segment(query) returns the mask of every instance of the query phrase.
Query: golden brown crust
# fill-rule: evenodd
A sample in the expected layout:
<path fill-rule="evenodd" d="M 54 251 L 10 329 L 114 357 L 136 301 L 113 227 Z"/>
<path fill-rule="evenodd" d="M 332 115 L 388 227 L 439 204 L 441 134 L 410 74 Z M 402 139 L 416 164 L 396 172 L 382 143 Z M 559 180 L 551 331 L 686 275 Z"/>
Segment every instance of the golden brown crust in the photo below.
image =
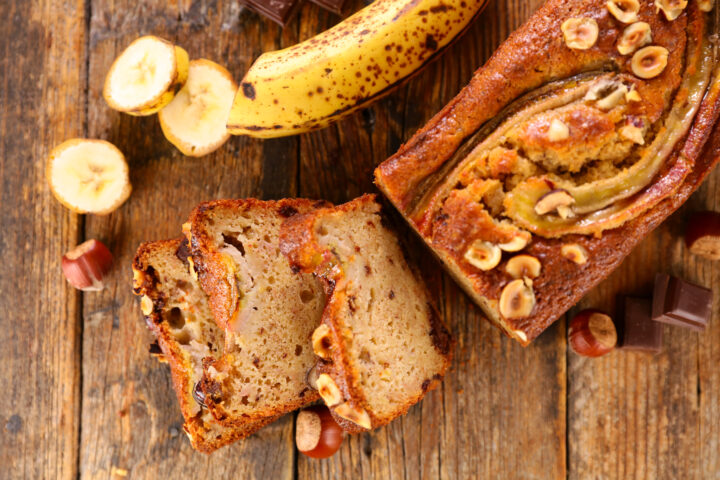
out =
<path fill-rule="evenodd" d="M 316 274 L 323 284 L 327 298 L 326 305 L 321 322 L 329 328 L 331 343 L 331 358 L 324 360 L 319 358 L 317 369 L 319 375 L 325 373 L 331 376 L 336 383 L 346 403 L 354 409 L 368 411 L 373 429 L 388 423 L 398 416 L 405 414 L 410 407 L 421 400 L 426 392 L 436 388 L 451 362 L 453 342 L 450 334 L 433 305 L 429 303 L 427 305 L 431 328 L 430 334 L 435 348 L 444 358 L 444 363 L 437 373 L 423 383 L 422 392 L 398 406 L 396 415 L 384 418 L 373 415 L 361 386 L 360 374 L 351 360 L 345 335 L 346 330 L 344 306 L 348 304 L 349 297 L 344 287 L 351 281 L 337 265 L 336 255 L 320 245 L 315 234 L 315 223 L 325 214 L 349 212 L 359 209 L 361 204 L 376 203 L 376 196 L 367 194 L 352 201 L 336 207 L 320 209 L 314 212 L 296 216 L 284 221 L 281 231 L 280 248 L 289 260 L 292 268 L 300 272 Z M 359 433 L 367 430 L 340 416 L 331 408 L 333 416 L 343 429 L 350 433 Z M 418 280 L 422 283 L 422 279 L 413 271 Z"/>
<path fill-rule="evenodd" d="M 608 69 L 632 74 L 629 56 L 620 56 L 614 43 L 625 26 L 608 14 L 605 0 L 550 0 L 522 27 L 511 35 L 457 96 L 391 157 L 379 166 L 375 172 L 377 185 L 436 253 L 459 284 L 486 312 L 491 320 L 524 345 L 528 344 L 616 267 L 637 243 L 683 202 L 716 161 L 708 159 L 696 162 L 718 114 L 718 96 L 715 88 L 706 96 L 689 133 L 670 156 L 647 192 L 656 191 L 661 202 L 618 228 L 604 231 L 601 236 L 567 235 L 558 240 L 534 236 L 531 243 L 523 252 L 541 259 L 543 274 L 532 283 L 537 303 L 532 316 L 515 320 L 501 318 L 496 305 L 502 288 L 510 279 L 505 272 L 506 257 L 493 271 L 480 271 L 464 261 L 461 254 L 472 240 L 480 213 L 471 214 L 475 206 L 454 198 L 455 211 L 446 217 L 437 216 L 435 210 L 418 208 L 412 203 L 433 173 L 442 171 L 444 164 L 465 140 L 517 98 L 550 82 L 593 70 Z M 640 20 L 650 23 L 654 45 L 663 45 L 670 53 L 667 68 L 654 79 L 634 82 L 643 101 L 634 103 L 632 114 L 647 116 L 651 122 L 660 119 L 673 94 L 676 102 L 682 101 L 686 92 L 676 90 L 684 74 L 687 38 L 697 42 L 705 32 L 705 18 L 693 1 L 677 20 L 669 22 L 656 13 L 652 0 L 640 1 Z M 561 22 L 570 17 L 590 17 L 597 21 L 600 33 L 597 43 L 588 50 L 571 50 L 565 46 L 559 33 Z M 567 243 L 578 243 L 587 249 L 589 260 L 583 265 L 576 264 L 561 256 L 560 247 Z"/>

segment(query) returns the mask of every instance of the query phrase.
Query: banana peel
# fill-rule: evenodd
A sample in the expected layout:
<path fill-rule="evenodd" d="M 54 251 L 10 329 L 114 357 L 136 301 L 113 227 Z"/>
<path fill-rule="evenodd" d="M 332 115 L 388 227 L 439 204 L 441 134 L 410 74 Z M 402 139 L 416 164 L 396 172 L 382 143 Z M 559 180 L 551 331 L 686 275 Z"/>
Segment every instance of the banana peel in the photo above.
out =
<path fill-rule="evenodd" d="M 441 53 L 451 42 L 459 36 L 486 5 L 487 0 L 468 0 L 461 2 L 444 2 L 440 0 L 378 0 L 327 31 L 289 48 L 264 54 L 258 58 L 242 80 L 227 122 L 228 131 L 232 134 L 266 138 L 292 135 L 324 127 L 387 94 Z"/>

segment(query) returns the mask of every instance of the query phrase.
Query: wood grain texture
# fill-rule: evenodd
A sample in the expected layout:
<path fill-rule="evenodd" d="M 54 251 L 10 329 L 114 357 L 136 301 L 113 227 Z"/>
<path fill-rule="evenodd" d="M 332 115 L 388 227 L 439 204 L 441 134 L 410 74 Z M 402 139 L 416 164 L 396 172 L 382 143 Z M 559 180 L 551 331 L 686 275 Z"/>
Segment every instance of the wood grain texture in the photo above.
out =
<path fill-rule="evenodd" d="M 720 478 L 720 380 L 719 271 L 716 264 L 689 255 L 681 242 L 687 212 L 705 208 L 720 210 L 720 175 L 716 171 L 690 201 L 635 250 L 622 267 L 592 292 L 575 309 L 591 306 L 613 311 L 617 292 L 648 294 L 655 271 L 664 269 L 716 290 L 714 320 L 702 335 L 665 326 L 665 351 L 656 357 L 619 351 L 595 360 L 581 358 L 566 349 L 566 321 L 559 321 L 525 350 L 494 330 L 393 211 L 389 210 L 458 341 L 453 367 L 442 386 L 402 418 L 377 431 L 349 438 L 335 457 L 313 461 L 295 452 L 292 414 L 245 440 L 209 456 L 194 452 L 184 435 L 167 368 L 146 353 L 151 340 L 131 291 L 130 261 L 140 241 L 175 237 L 191 209 L 200 201 L 218 198 L 303 196 L 341 202 L 374 190 L 371 171 L 456 94 L 497 46 L 538 7 L 542 0 L 495 0 L 450 51 L 392 95 L 324 130 L 296 137 L 264 141 L 235 137 L 216 153 L 199 160 L 183 157 L 163 137 L 156 117 L 135 118 L 109 110 L 101 96 L 104 77 L 116 55 L 138 35 L 153 33 L 183 45 L 193 59 L 203 57 L 225 64 L 238 81 L 259 53 L 293 44 L 335 24 L 340 18 L 307 2 L 285 31 L 241 7 L 239 0 L 103 1 L 15 0 L 0 2 L 0 180 L 0 214 L 4 230 L 0 237 L 3 251 L 15 254 L 0 281 L 1 378 L 11 400 L 0 416 L 0 478 L 122 478 L 150 478 L 361 479 L 569 478 L 573 479 Z M 68 138 L 85 135 L 112 141 L 127 155 L 134 191 L 128 202 L 110 216 L 77 218 L 52 199 L 43 174 L 48 149 Z M 111 248 L 117 261 L 104 292 L 80 295 L 68 288 L 60 272 L 61 255 L 84 238 L 99 238 Z M 361 8 L 364 0 L 353 0 L 350 10 Z"/>
<path fill-rule="evenodd" d="M 0 478 L 76 478 L 80 404 L 79 296 L 63 279 L 60 261 L 63 253 L 75 245 L 80 227 L 77 216 L 62 208 L 51 195 L 45 176 L 46 159 L 51 148 L 68 138 L 83 135 L 85 122 L 86 38 L 83 1 L 45 1 L 32 2 L 1 2 L 0 8 L 0 146 L 0 218 L 3 228 L 0 238 L 4 267 L 0 280 L 0 361 L 2 365 L 0 381 L 4 389 L 5 406 L 0 413 Z"/>

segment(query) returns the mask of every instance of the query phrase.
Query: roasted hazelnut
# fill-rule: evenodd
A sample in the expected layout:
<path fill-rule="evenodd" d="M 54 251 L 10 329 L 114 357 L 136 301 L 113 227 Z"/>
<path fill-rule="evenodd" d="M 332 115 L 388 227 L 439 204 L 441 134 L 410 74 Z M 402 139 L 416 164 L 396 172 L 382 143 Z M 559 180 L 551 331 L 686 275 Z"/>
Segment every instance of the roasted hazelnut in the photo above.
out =
<path fill-rule="evenodd" d="M 511 240 L 511 241 L 497 245 L 502 250 L 508 252 L 515 252 L 521 250 L 527 246 L 531 238 L 531 236 L 529 232 L 522 231 Z"/>
<path fill-rule="evenodd" d="M 561 247 L 561 253 L 563 257 L 579 265 L 583 265 L 588 261 L 589 255 L 586 249 L 582 246 L 573 242 L 572 244 L 566 244 Z"/>
<path fill-rule="evenodd" d="M 363 409 L 355 408 L 348 403 L 342 403 L 333 409 L 336 414 L 341 417 L 356 424 L 365 429 L 371 429 L 371 420 L 367 412 Z"/>
<path fill-rule="evenodd" d="M 608 0 L 606 4 L 608 11 L 618 20 L 623 23 L 631 23 L 636 21 L 638 17 L 637 15 L 640 9 L 640 5 L 638 0 Z"/>
<path fill-rule="evenodd" d="M 662 10 L 667 20 L 672 21 L 676 19 L 684 10 L 688 4 L 688 0 L 655 0 L 654 4 L 655 4 L 657 11 Z"/>
<path fill-rule="evenodd" d="M 328 326 L 323 323 L 316 328 L 312 335 L 312 344 L 314 353 L 322 359 L 329 359 L 331 356 L 331 347 L 330 330 Z"/>
<path fill-rule="evenodd" d="M 651 26 L 645 22 L 636 22 L 626 27 L 619 39 L 617 45 L 618 52 L 622 55 L 627 55 L 634 52 L 639 48 L 652 42 Z"/>
<path fill-rule="evenodd" d="M 154 307 L 152 299 L 148 296 L 144 294 L 141 298 L 140 304 L 141 308 L 141 312 L 145 315 L 150 315 L 153 311 Z"/>
<path fill-rule="evenodd" d="M 628 89 L 625 85 L 621 83 L 616 83 L 614 87 L 608 94 L 596 101 L 596 106 L 601 109 L 606 111 L 610 110 L 620 104 L 624 99 Z"/>
<path fill-rule="evenodd" d="M 537 202 L 534 208 L 535 212 L 539 215 L 544 215 L 558 210 L 559 207 L 568 207 L 575 203 L 574 199 L 567 190 L 559 189 L 555 189 L 543 195 Z"/>
<path fill-rule="evenodd" d="M 690 218 L 685 235 L 686 246 L 692 254 L 698 255 L 713 260 L 720 260 L 720 213 L 711 211 L 695 212 Z"/>
<path fill-rule="evenodd" d="M 327 458 L 335 454 L 342 444 L 344 437 L 344 433 L 342 429 L 335 421 L 327 407 L 323 405 L 316 405 L 300 411 L 296 419 L 296 433 L 295 437 L 298 450 L 305 455 L 312 458 Z"/>
<path fill-rule="evenodd" d="M 490 270 L 497 266 L 501 260 L 502 252 L 498 246 L 491 243 L 479 240 L 476 240 L 468 249 L 464 255 L 464 259 L 473 266 L 484 271 Z"/>
<path fill-rule="evenodd" d="M 583 50 L 591 48 L 597 41 L 599 30 L 597 22 L 591 18 L 569 18 L 562 23 L 561 28 L 563 33 L 565 43 L 569 48 Z"/>
<path fill-rule="evenodd" d="M 637 51 L 633 56 L 631 62 L 631 67 L 634 74 L 639 77 L 645 79 L 653 78 L 659 75 L 665 68 L 667 64 L 669 52 L 664 47 L 656 46 L 648 46 Z"/>
<path fill-rule="evenodd" d="M 317 362 L 307 371 L 305 380 L 307 385 L 312 389 L 317 391 L 318 387 L 317 384 L 317 380 L 319 375 L 318 370 L 318 364 Z"/>
<path fill-rule="evenodd" d="M 643 145 L 645 144 L 643 129 L 638 127 L 631 123 L 628 123 L 619 129 L 620 136 L 629 140 L 636 144 Z"/>
<path fill-rule="evenodd" d="M 85 291 L 101 291 L 104 287 L 103 278 L 110 271 L 113 261 L 112 255 L 106 246 L 98 240 L 92 239 L 79 245 L 64 255 L 61 262 L 63 273 L 70 284 L 77 289 Z"/>
<path fill-rule="evenodd" d="M 519 279 L 526 278 L 526 277 L 531 279 L 536 278 L 540 275 L 541 269 L 541 263 L 537 258 L 530 255 L 517 255 L 509 260 L 506 265 L 505 269 L 508 274 L 514 278 Z"/>
<path fill-rule="evenodd" d="M 512 281 L 506 285 L 502 291 L 499 302 L 499 309 L 502 316 L 509 319 L 526 317 L 530 315 L 535 305 L 535 298 L 534 293 L 531 287 L 527 285 L 525 280 L 521 279 L 517 279 Z"/>
<path fill-rule="evenodd" d="M 633 87 L 626 93 L 625 98 L 627 102 L 638 102 L 642 100 L 642 99 L 639 93 Z"/>
<path fill-rule="evenodd" d="M 708 12 L 712 10 L 714 5 L 714 0 L 698 0 L 698 5 L 700 10 L 704 12 Z"/>
<path fill-rule="evenodd" d="M 612 319 L 604 313 L 596 310 L 584 310 L 576 315 L 571 321 L 568 334 L 570 346 L 577 354 L 588 357 L 596 357 L 601 356 L 611 351 L 617 345 L 617 333 Z"/>
<path fill-rule="evenodd" d="M 565 123 L 558 119 L 553 119 L 550 124 L 547 133 L 547 137 L 551 142 L 555 142 L 564 140 L 569 138 L 569 127 Z"/>
<path fill-rule="evenodd" d="M 318 392 L 328 407 L 331 407 L 338 404 L 342 401 L 342 395 L 337 385 L 330 375 L 323 373 L 318 376 L 316 383 L 318 390 Z"/>

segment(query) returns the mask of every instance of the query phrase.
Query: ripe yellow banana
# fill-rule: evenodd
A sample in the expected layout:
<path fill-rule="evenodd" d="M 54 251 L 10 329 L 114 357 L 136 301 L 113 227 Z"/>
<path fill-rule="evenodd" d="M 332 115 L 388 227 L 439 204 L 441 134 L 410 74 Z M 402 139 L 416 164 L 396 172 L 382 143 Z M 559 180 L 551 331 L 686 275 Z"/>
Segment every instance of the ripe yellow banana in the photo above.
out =
<path fill-rule="evenodd" d="M 256 60 L 242 81 L 229 116 L 227 127 L 230 134 L 260 137 L 276 137 L 296 134 L 323 127 L 386 94 L 435 57 L 459 35 L 483 8 L 487 0 L 378 0 L 332 28 L 306 41 L 286 49 L 264 54 Z"/>

